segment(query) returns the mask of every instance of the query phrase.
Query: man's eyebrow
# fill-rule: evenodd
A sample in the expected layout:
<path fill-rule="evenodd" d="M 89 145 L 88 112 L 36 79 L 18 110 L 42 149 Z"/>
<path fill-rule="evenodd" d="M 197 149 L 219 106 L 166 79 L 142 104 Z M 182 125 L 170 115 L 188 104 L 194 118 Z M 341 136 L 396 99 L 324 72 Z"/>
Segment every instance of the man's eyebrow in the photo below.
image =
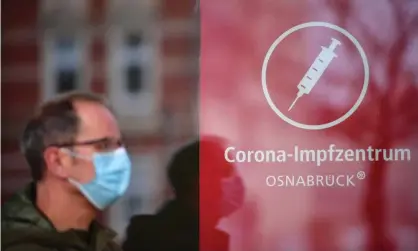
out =
<path fill-rule="evenodd" d="M 105 137 L 97 139 L 97 142 L 110 141 L 113 139 L 109 137 Z"/>
<path fill-rule="evenodd" d="M 88 140 L 82 141 L 80 142 L 76 142 L 79 144 L 92 144 L 104 142 L 108 141 L 111 139 L 108 137 L 101 137 L 103 138 L 99 138 Z"/>
<path fill-rule="evenodd" d="M 96 141 L 98 142 L 113 141 L 122 141 L 122 138 L 120 137 L 102 137 L 104 138 L 100 138 Z"/>

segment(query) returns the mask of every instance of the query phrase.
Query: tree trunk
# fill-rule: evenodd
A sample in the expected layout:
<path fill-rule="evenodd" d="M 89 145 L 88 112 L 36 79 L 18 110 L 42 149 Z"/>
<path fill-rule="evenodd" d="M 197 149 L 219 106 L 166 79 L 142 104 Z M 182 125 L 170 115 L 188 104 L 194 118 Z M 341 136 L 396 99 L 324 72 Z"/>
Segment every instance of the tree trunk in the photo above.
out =
<path fill-rule="evenodd" d="M 385 180 L 387 172 L 387 164 L 382 160 L 372 163 L 368 177 L 369 181 L 367 190 L 366 191 L 365 214 L 368 222 L 369 236 L 368 251 L 396 251 L 395 245 L 391 239 L 386 229 L 387 225 L 386 205 L 385 196 Z M 394 110 L 391 104 L 392 99 L 391 94 L 396 90 L 398 78 L 402 72 L 401 64 L 406 50 L 409 39 L 409 33 L 405 30 L 401 31 L 395 44 L 390 48 L 386 70 L 387 88 L 388 88 L 382 96 L 380 101 L 379 114 L 379 122 L 376 135 L 376 141 L 374 147 L 378 149 L 388 149 L 392 146 L 393 142 L 397 135 L 393 135 L 393 129 L 399 130 L 399 128 L 391 128 L 392 114 L 394 114 L 400 111 Z"/>
<path fill-rule="evenodd" d="M 383 162 L 373 162 L 370 168 L 370 171 L 367 178 L 369 182 L 366 193 L 366 203 L 365 201 L 366 208 L 365 212 L 369 236 L 367 247 L 367 251 L 395 251 L 396 249 L 390 238 L 386 228 L 387 222 L 385 191 L 385 184 L 384 186 L 387 170 L 387 163 Z"/>
<path fill-rule="evenodd" d="M 379 155 L 379 161 L 372 162 L 367 177 L 368 183 L 366 188 L 365 205 L 365 214 L 369 237 L 367 245 L 367 251 L 395 251 L 396 249 L 387 232 L 387 220 L 388 218 L 386 212 L 386 188 L 385 184 L 387 175 L 387 163 Z M 374 146 L 373 144 L 374 149 L 389 149 L 392 145 L 392 140 L 390 120 L 384 118 L 390 118 L 391 114 L 390 107 L 390 98 L 388 95 L 384 95 L 380 101 L 379 114 L 380 122 L 378 126 Z"/>

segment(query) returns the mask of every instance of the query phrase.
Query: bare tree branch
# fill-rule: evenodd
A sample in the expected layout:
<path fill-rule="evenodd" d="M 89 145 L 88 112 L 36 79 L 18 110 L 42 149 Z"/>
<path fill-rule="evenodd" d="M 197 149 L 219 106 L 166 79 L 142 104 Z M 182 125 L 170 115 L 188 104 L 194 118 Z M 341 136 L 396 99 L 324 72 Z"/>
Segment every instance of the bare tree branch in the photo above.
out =
<path fill-rule="evenodd" d="M 386 43 L 373 36 L 367 25 L 358 20 L 356 24 L 367 42 L 368 56 L 374 62 L 383 64 L 385 72 L 384 80 L 378 84 L 374 78 L 369 83 L 369 91 L 368 95 L 372 100 L 365 111 L 354 115 L 355 120 L 349 119 L 341 126 L 335 128 L 355 142 L 361 144 L 365 141 L 370 133 L 374 134 L 374 145 L 378 148 L 389 148 L 395 142 L 409 136 L 418 126 L 418 112 L 414 109 L 409 108 L 411 100 L 418 100 L 417 91 L 408 90 L 408 92 L 402 95 L 404 99 L 400 102 L 390 96 L 400 83 L 400 76 L 405 73 L 405 59 L 409 43 L 414 31 L 408 24 L 408 17 L 405 13 L 404 2 L 397 0 L 388 0 L 389 5 L 392 11 L 395 31 L 395 41 Z M 371 163 L 370 172 L 368 177 L 369 181 L 364 202 L 366 219 L 369 227 L 369 250 L 393 251 L 394 247 L 385 228 L 386 213 L 385 208 L 385 189 L 384 178 L 386 174 L 387 165 L 383 162 L 377 163 Z M 336 1 L 328 0 L 329 5 L 340 19 L 340 24 L 345 25 L 350 21 L 358 19 L 352 12 L 352 1 Z M 378 115 L 378 121 L 374 122 L 369 120 L 367 115 Z M 409 23 L 413 25 L 418 17 Z M 377 94 L 371 97 L 370 93 Z M 383 84 L 384 88 L 379 87 Z"/>
<path fill-rule="evenodd" d="M 405 14 L 405 12 L 403 8 L 405 5 L 405 3 L 399 4 L 399 0 L 389 0 L 388 3 L 389 3 L 391 8 L 393 11 L 394 19 L 396 23 L 396 27 L 401 29 L 401 30 L 405 29 L 406 19 L 404 18 L 406 18 L 404 14 Z"/>

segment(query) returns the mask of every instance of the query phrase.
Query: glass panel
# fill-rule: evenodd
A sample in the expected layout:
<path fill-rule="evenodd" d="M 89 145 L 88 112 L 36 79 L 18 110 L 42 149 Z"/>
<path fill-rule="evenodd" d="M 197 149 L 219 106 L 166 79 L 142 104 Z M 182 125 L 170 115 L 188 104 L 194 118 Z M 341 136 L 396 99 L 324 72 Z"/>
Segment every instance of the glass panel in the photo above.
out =
<path fill-rule="evenodd" d="M 136 94 L 140 92 L 142 88 L 142 72 L 141 68 L 137 65 L 132 65 L 127 67 L 126 74 L 127 79 L 126 84 L 126 91 L 130 93 L 136 93 Z"/>
<path fill-rule="evenodd" d="M 143 74 L 141 57 L 141 52 L 143 49 L 143 39 L 141 35 L 137 33 L 132 33 L 127 35 L 125 39 L 124 50 L 125 51 L 124 55 L 125 55 L 124 59 L 126 63 L 125 75 L 126 77 L 125 88 L 128 93 L 138 94 L 142 90 L 143 84 Z"/>
<path fill-rule="evenodd" d="M 230 193 L 214 195 L 216 180 L 209 171 L 200 177 L 200 219 L 217 218 L 225 222 L 224 230 L 230 235 L 229 251 L 251 250 L 282 251 L 288 250 L 303 251 L 397 251 L 418 250 L 417 192 L 418 122 L 418 59 L 418 0 L 399 1 L 325 0 L 286 1 L 256 0 L 241 1 L 207 0 L 201 7 L 201 23 L 199 131 L 201 135 L 212 134 L 223 136 L 227 139 L 232 159 L 245 183 L 247 200 L 233 217 L 214 211 L 213 201 L 225 202 L 224 198 Z M 215 170 L 217 159 L 201 147 L 200 170 Z M 200 238 L 202 248 L 209 249 L 215 240 L 212 236 L 203 234 Z M 210 224 L 200 224 L 201 230 L 209 232 Z"/>
<path fill-rule="evenodd" d="M 138 34 L 129 34 L 126 40 L 127 47 L 128 46 L 132 49 L 137 49 L 142 43 L 142 37 Z"/>
<path fill-rule="evenodd" d="M 59 71 L 57 75 L 56 86 L 56 92 L 59 93 L 75 90 L 77 88 L 76 79 L 77 81 L 77 76 L 76 71 L 66 70 L 61 70 L 63 71 Z"/>

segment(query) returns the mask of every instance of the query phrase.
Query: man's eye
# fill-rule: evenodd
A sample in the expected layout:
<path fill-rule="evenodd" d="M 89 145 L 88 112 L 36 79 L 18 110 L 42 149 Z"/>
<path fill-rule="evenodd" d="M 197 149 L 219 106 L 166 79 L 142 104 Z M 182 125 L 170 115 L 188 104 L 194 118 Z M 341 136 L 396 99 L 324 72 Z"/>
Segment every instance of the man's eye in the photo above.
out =
<path fill-rule="evenodd" d="M 109 142 L 103 141 L 104 142 L 97 143 L 96 148 L 100 149 L 101 150 L 108 149 L 110 145 Z"/>
<path fill-rule="evenodd" d="M 123 144 L 121 140 L 113 141 L 109 140 L 111 141 L 106 141 L 98 142 L 95 147 L 96 147 L 96 149 L 103 151 L 109 150 L 113 150 L 118 148 L 122 146 Z"/>

